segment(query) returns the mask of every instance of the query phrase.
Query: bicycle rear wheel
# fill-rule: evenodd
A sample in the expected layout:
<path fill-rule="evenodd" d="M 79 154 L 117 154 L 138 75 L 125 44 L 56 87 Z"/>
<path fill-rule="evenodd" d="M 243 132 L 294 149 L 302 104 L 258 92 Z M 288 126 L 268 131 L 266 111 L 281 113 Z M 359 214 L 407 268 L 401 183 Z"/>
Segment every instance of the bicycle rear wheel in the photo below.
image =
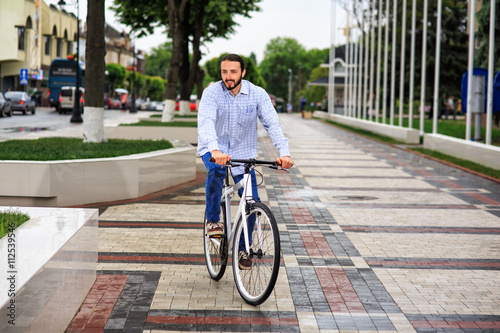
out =
<path fill-rule="evenodd" d="M 277 223 L 272 212 L 267 206 L 259 202 L 251 204 L 249 216 L 255 216 L 256 220 L 250 245 L 250 252 L 249 256 L 252 262 L 251 268 L 246 270 L 241 270 L 238 265 L 239 245 L 240 238 L 243 233 L 243 224 L 241 218 L 238 222 L 234 236 L 234 241 L 232 254 L 233 262 L 233 272 L 237 288 L 241 296 L 248 304 L 255 305 L 260 305 L 269 297 L 275 285 L 278 276 L 280 263 L 280 241 Z"/>
<path fill-rule="evenodd" d="M 227 264 L 228 254 L 228 249 L 227 234 L 225 228 L 224 229 L 224 235 L 219 237 L 209 237 L 207 231 L 207 226 L 206 213 L 205 211 L 204 224 L 204 250 L 205 258 L 207 269 L 211 278 L 217 281 L 221 279 L 225 272 Z M 225 209 L 225 204 L 221 204 L 221 208 L 220 221 L 224 223 L 224 227 L 226 224 Z"/>

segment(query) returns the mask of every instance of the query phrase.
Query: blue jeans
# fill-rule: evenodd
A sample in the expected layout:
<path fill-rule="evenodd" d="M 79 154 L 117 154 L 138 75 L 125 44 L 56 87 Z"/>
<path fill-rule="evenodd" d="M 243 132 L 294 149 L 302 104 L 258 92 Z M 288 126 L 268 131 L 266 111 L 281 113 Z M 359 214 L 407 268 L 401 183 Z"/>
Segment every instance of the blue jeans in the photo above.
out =
<path fill-rule="evenodd" d="M 206 205 L 206 215 L 207 221 L 214 222 L 220 222 L 220 201 L 222 193 L 224 179 L 227 171 L 227 167 L 218 165 L 214 162 L 210 162 L 211 155 L 210 151 L 201 157 L 208 171 L 205 187 Z M 260 199 L 258 195 L 255 171 L 252 168 L 251 172 L 252 192 L 252 196 L 255 201 L 259 203 Z M 249 242 L 252 243 L 252 234 L 255 222 L 255 214 L 253 214 L 248 218 L 249 236 Z M 243 175 L 233 176 L 235 184 L 243 179 Z M 240 250 L 245 250 L 243 234 L 240 240 Z M 241 197 L 243 193 L 243 187 L 238 190 L 239 197 Z"/>

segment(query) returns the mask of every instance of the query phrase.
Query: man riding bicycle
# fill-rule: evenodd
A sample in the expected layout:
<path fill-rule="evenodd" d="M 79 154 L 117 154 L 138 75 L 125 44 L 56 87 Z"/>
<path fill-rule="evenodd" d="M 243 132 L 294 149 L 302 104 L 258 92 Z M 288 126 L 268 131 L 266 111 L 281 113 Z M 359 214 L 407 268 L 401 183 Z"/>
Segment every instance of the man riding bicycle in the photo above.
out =
<path fill-rule="evenodd" d="M 200 103 L 198 113 L 198 154 L 202 159 L 208 171 L 205 187 L 207 228 L 209 236 L 222 235 L 224 226 L 220 219 L 220 202 L 226 169 L 225 165 L 231 158 L 240 159 L 256 158 L 257 150 L 257 117 L 267 131 L 278 151 L 280 156 L 277 161 L 283 168 L 288 169 L 293 165 L 288 146 L 288 140 L 284 134 L 276 112 L 266 91 L 262 88 L 242 79 L 246 72 L 243 59 L 235 54 L 229 54 L 222 59 L 220 66 L 222 80 L 211 85 L 204 90 Z M 240 269 L 250 269 L 253 264 L 244 250 L 244 245 L 240 240 L 239 263 Z M 231 170 L 235 183 L 243 179 L 243 167 L 236 167 Z M 251 173 L 253 199 L 259 202 L 255 173 L 253 169 Z M 255 217 L 248 219 L 249 234 L 251 238 Z M 209 162 L 212 157 L 216 162 Z M 238 193 L 241 197 L 242 188 Z"/>

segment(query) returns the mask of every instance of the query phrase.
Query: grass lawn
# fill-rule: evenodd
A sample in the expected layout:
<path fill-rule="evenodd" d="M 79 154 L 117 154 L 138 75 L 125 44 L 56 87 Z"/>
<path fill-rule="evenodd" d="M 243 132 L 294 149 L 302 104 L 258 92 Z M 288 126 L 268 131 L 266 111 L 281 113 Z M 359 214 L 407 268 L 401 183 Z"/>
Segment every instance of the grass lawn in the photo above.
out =
<path fill-rule="evenodd" d="M 8 234 L 13 230 L 24 223 L 29 220 L 30 217 L 26 214 L 16 211 L 9 210 L 5 211 L 0 211 L 0 238 Z"/>
<path fill-rule="evenodd" d="M 197 118 L 197 114 L 191 114 L 189 115 L 175 115 L 174 118 Z M 162 114 L 154 114 L 149 117 L 151 118 L 162 118 Z"/>
<path fill-rule="evenodd" d="M 135 123 L 127 124 L 122 124 L 119 126 L 143 126 L 162 127 L 197 127 L 197 121 L 183 121 L 163 122 L 146 120 L 142 120 L 140 121 Z"/>
<path fill-rule="evenodd" d="M 465 119 L 459 119 L 453 121 L 451 117 L 449 120 L 442 120 L 438 121 L 437 129 L 437 133 L 440 134 L 457 138 L 461 139 L 465 139 L 466 135 L 466 124 Z M 500 129 L 492 128 L 492 144 L 495 145 L 500 146 Z M 424 133 L 432 133 L 433 121 L 426 118 L 424 120 Z M 420 128 L 420 118 L 414 118 L 412 124 L 412 128 L 419 130 Z M 484 139 L 486 136 L 486 129 L 484 125 L 481 129 L 481 137 Z M 408 118 L 403 118 L 403 127 L 408 128 L 408 124 L 409 122 Z M 399 118 L 394 118 L 394 125 L 397 126 L 399 125 Z M 471 126 L 471 133 L 472 137 L 474 136 L 475 126 Z M 389 124 L 390 120 L 386 118 L 386 124 Z"/>
<path fill-rule="evenodd" d="M 99 143 L 84 143 L 82 138 L 67 138 L 53 137 L 51 138 L 42 138 L 34 140 L 11 140 L 0 142 L 0 160 L 19 160 L 44 161 L 82 159 L 105 158 L 123 156 L 172 148 L 173 146 L 169 141 L 163 140 L 154 141 L 152 140 L 135 140 L 111 139 L 107 142 Z"/>

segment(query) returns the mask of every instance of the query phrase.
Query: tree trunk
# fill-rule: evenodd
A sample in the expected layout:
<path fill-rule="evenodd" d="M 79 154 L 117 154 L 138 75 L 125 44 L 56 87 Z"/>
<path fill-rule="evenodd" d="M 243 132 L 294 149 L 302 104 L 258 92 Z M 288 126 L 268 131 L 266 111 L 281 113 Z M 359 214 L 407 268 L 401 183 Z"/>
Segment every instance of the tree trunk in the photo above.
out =
<path fill-rule="evenodd" d="M 199 103 L 201 99 L 202 94 L 204 89 L 203 84 L 203 80 L 205 75 L 205 71 L 204 70 L 200 68 L 196 79 L 197 93 L 196 108 L 198 111 L 199 105 Z"/>
<path fill-rule="evenodd" d="M 195 2 L 194 6 L 195 14 L 195 22 L 193 36 L 192 44 L 193 50 L 193 56 L 191 68 L 189 75 L 189 86 L 190 92 L 193 90 L 194 86 L 197 82 L 197 78 L 199 77 L 199 70 L 200 72 L 199 62 L 201 59 L 201 55 L 200 44 L 203 31 L 202 32 L 203 27 L 202 27 L 204 19 L 205 13 L 205 8 L 208 4 L 208 0 L 200 0 Z"/>
<path fill-rule="evenodd" d="M 162 116 L 162 122 L 169 122 L 173 120 L 175 109 L 175 101 L 177 93 L 177 86 L 179 79 L 179 75 L 182 58 L 182 49 L 183 29 L 181 20 L 184 14 L 188 0 L 168 0 L 167 8 L 169 19 L 169 29 L 172 40 L 173 47 L 169 70 L 167 78 L 166 98 L 165 105 Z M 180 3 L 177 7 L 176 3 Z"/>
<path fill-rule="evenodd" d="M 180 106 L 179 110 L 181 115 L 186 115 L 190 114 L 190 96 L 197 81 L 200 69 L 199 66 L 199 62 L 201 58 L 200 42 L 203 31 L 203 22 L 205 13 L 205 9 L 208 3 L 208 0 L 199 0 L 192 3 L 194 9 L 185 12 L 186 16 L 183 22 L 185 24 L 184 31 L 186 43 L 183 46 L 183 62 L 181 67 L 180 84 L 181 82 L 180 93 Z M 193 38 L 191 42 L 193 49 L 193 58 L 190 64 L 189 59 L 189 46 L 188 41 L 191 34 Z M 194 11 L 194 25 L 190 24 L 189 17 Z"/>
<path fill-rule="evenodd" d="M 189 115 L 190 111 L 189 106 L 190 96 L 192 89 L 189 82 L 190 72 L 189 49 L 189 39 L 191 27 L 190 26 L 189 21 L 191 13 L 191 6 L 189 3 L 184 13 L 182 24 L 183 24 L 182 52 L 182 62 L 180 70 L 180 90 L 179 113 L 181 115 Z"/>
<path fill-rule="evenodd" d="M 105 0 L 88 0 L 87 5 L 87 20 L 88 24 L 87 28 L 86 51 L 85 59 L 87 64 L 85 75 L 85 102 L 83 132 L 84 142 L 101 142 L 106 141 L 104 134 L 104 91 L 103 93 L 105 70 L 105 41 L 104 36 L 105 14 Z"/>

